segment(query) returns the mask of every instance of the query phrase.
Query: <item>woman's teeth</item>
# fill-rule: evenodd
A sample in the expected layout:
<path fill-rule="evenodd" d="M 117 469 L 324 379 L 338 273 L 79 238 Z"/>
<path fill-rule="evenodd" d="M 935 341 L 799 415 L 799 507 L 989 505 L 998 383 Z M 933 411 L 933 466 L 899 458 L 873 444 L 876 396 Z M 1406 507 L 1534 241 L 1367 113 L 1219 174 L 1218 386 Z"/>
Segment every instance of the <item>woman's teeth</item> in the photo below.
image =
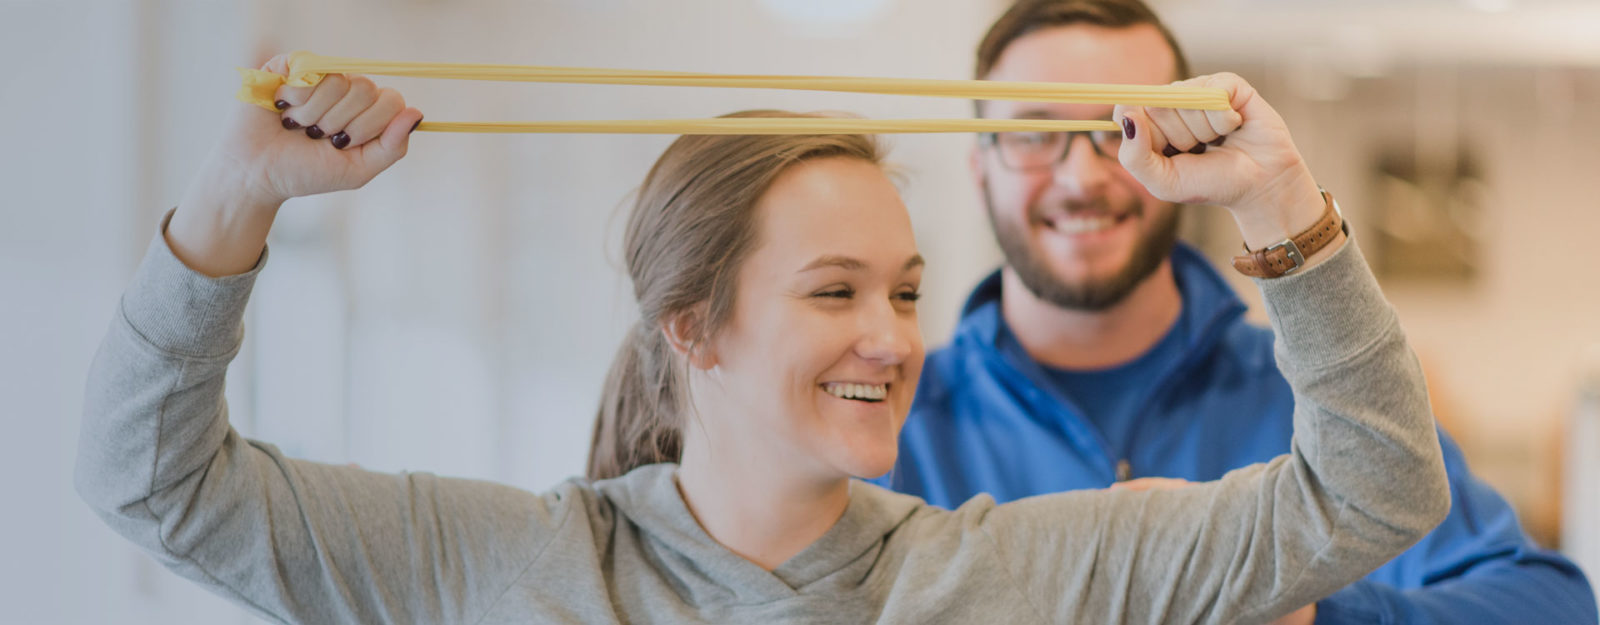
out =
<path fill-rule="evenodd" d="M 1069 235 L 1096 232 L 1107 229 L 1116 224 L 1117 218 L 1105 216 L 1082 216 L 1080 217 L 1068 217 L 1055 220 L 1052 225 L 1054 230 L 1060 233 Z"/>
<path fill-rule="evenodd" d="M 883 401 L 887 395 L 887 384 L 877 385 L 842 383 L 826 383 L 822 385 L 826 392 L 838 398 L 871 401 Z"/>

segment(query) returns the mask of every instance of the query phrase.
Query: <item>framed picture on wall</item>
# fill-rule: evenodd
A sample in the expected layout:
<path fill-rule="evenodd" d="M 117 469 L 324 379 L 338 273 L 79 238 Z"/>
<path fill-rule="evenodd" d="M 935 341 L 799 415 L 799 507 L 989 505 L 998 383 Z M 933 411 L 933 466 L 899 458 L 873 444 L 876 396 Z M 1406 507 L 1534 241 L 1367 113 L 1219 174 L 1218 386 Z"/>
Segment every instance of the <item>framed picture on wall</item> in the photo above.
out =
<path fill-rule="evenodd" d="M 1470 281 L 1477 275 L 1482 247 L 1482 223 L 1487 190 L 1476 158 L 1465 147 L 1443 155 L 1420 154 L 1411 144 L 1382 148 L 1373 169 L 1374 210 L 1367 214 L 1375 229 L 1375 271 L 1381 278 L 1458 282 Z"/>

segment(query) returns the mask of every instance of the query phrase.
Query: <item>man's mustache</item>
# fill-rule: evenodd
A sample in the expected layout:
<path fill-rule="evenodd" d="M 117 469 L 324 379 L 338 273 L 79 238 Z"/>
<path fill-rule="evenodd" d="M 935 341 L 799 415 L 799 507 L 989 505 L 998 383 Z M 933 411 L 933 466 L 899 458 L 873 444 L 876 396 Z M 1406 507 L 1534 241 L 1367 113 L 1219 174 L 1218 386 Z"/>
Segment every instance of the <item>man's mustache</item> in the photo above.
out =
<path fill-rule="evenodd" d="M 1112 207 L 1108 201 L 1102 200 L 1085 202 L 1067 202 L 1058 204 L 1050 208 L 1035 207 L 1030 213 L 1030 219 L 1038 222 L 1065 217 L 1094 216 L 1121 218 L 1127 216 L 1138 217 L 1143 215 L 1143 206 L 1137 202 L 1130 202 L 1119 209 Z"/>

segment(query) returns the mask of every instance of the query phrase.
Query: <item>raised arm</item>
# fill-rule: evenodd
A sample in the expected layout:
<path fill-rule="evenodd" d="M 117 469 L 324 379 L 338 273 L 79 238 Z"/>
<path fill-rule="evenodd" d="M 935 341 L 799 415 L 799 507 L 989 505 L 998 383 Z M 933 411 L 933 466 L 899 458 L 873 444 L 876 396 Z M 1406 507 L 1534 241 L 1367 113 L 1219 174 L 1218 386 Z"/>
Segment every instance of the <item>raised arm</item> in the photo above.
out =
<path fill-rule="evenodd" d="M 223 377 L 241 342 L 243 310 L 257 272 L 266 259 L 264 241 L 278 206 L 287 197 L 360 186 L 401 157 L 418 114 L 391 91 L 377 91 L 363 78 L 332 77 L 314 90 L 284 90 L 285 118 L 322 126 L 349 141 L 312 140 L 270 112 L 241 105 L 199 179 L 158 233 L 124 296 L 90 371 L 75 479 L 79 493 L 111 527 L 179 573 L 277 622 L 458 622 L 476 619 L 530 561 L 573 506 L 574 497 L 541 497 L 506 487 L 421 474 L 391 475 L 288 459 L 271 445 L 242 439 L 228 424 Z"/>
<path fill-rule="evenodd" d="M 244 273 L 256 265 L 280 205 L 291 198 L 361 187 L 405 155 L 411 130 L 422 120 L 422 113 L 406 106 L 403 97 L 392 89 L 379 89 L 366 77 L 332 74 L 314 87 L 281 87 L 278 93 L 279 114 L 238 103 L 219 140 L 180 202 L 165 235 L 175 255 L 195 271 L 214 277 Z M 263 69 L 282 74 L 287 72 L 285 55 L 271 59 Z"/>
<path fill-rule="evenodd" d="M 1296 396 L 1292 454 L 1229 473 L 1222 480 L 1174 490 L 1083 492 L 1037 497 L 997 507 L 984 518 L 985 531 L 1037 602 L 1045 620 L 1068 622 L 1183 623 L 1261 623 L 1285 615 L 1358 579 L 1423 538 L 1449 511 L 1449 491 L 1422 374 L 1398 324 L 1359 251 L 1340 234 L 1289 276 L 1258 280 L 1277 339 L 1277 360 Z M 1198 113 L 1118 107 L 1114 118 L 1127 121 L 1119 160 L 1157 196 L 1170 201 L 1226 206 L 1253 250 L 1290 238 L 1321 221 L 1326 204 L 1279 117 L 1241 78 L 1221 74 L 1186 82 L 1229 90 L 1233 111 Z M 1210 142 L 1209 147 L 1166 157 L 1161 151 L 1169 144 L 1181 150 Z"/>

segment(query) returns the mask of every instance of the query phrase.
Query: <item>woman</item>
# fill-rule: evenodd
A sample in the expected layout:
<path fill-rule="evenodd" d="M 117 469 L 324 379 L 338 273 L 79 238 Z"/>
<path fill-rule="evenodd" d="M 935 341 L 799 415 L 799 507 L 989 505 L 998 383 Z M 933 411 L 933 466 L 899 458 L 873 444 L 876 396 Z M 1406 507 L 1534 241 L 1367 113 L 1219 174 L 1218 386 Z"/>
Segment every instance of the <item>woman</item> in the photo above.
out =
<path fill-rule="evenodd" d="M 1294 276 L 1259 282 L 1281 342 L 1280 362 L 1297 393 L 1297 452 L 1212 483 L 1166 492 L 1068 493 L 997 506 L 983 496 L 948 512 L 852 479 L 889 470 L 923 358 L 914 305 L 921 267 L 908 217 L 869 137 L 683 137 L 664 153 L 643 185 L 624 243 L 642 317 L 623 344 L 603 398 L 590 474 L 541 493 L 423 474 L 388 475 L 285 458 L 273 446 L 244 440 L 227 425 L 222 376 L 242 337 L 240 320 L 277 206 L 289 197 L 360 186 L 401 157 L 420 113 L 361 77 L 331 76 L 315 88 L 280 90 L 282 119 L 243 107 L 200 176 L 153 242 L 92 369 L 77 478 L 79 491 L 113 527 L 181 573 L 273 620 L 288 622 L 1218 622 L 1265 622 L 1343 586 L 1406 548 L 1442 518 L 1449 500 L 1421 375 L 1356 246 L 1337 242 Z M 1230 90 L 1237 111 L 1196 115 L 1118 108 L 1127 136 L 1119 158 L 1159 196 L 1229 206 L 1253 247 L 1314 222 L 1323 205 L 1278 116 L 1236 76 L 1192 80 Z M 1211 124 L 1230 139 L 1207 154 L 1163 157 L 1156 147 L 1194 123 Z M 314 127 L 337 140 L 316 141 L 280 128 Z"/>

